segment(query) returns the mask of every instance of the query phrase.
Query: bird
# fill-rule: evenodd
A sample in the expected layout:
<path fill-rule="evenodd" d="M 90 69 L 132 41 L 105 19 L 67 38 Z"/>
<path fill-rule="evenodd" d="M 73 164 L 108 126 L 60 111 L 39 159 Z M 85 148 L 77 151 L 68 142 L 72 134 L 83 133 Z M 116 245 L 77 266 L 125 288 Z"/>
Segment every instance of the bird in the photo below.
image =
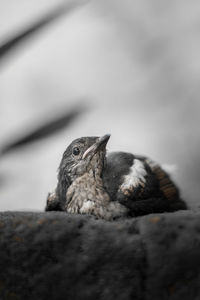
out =
<path fill-rule="evenodd" d="M 179 189 L 170 177 L 170 176 L 159 164 L 148 157 L 127 152 L 107 152 L 106 147 L 110 138 L 110 134 L 106 134 L 100 137 L 95 136 L 83 137 L 74 140 L 66 149 L 63 154 L 58 170 L 58 180 L 56 189 L 52 192 L 48 194 L 45 211 L 64 211 L 73 214 L 81 214 L 92 215 L 100 219 L 111 220 L 134 217 L 155 213 L 170 212 L 187 209 L 186 203 L 181 199 Z"/>

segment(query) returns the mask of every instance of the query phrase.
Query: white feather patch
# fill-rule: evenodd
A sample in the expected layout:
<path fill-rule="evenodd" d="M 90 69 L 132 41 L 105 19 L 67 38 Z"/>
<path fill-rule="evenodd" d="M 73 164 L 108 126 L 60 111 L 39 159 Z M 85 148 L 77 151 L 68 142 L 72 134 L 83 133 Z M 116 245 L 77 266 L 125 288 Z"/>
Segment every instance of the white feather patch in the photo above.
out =
<path fill-rule="evenodd" d="M 165 171 L 170 175 L 172 175 L 176 173 L 178 168 L 177 169 L 177 165 L 173 164 L 162 164 L 161 166 L 164 171 Z"/>
<path fill-rule="evenodd" d="M 95 208 L 94 207 L 94 202 L 90 201 L 85 201 L 80 209 L 80 213 L 89 213 L 91 209 Z"/>
<path fill-rule="evenodd" d="M 120 189 L 124 190 L 125 189 L 129 189 L 137 187 L 140 185 L 143 185 L 146 181 L 145 177 L 147 174 L 143 162 L 135 158 L 133 166 L 131 167 L 130 172 L 129 174 L 124 176 L 124 180 L 120 188 Z"/>

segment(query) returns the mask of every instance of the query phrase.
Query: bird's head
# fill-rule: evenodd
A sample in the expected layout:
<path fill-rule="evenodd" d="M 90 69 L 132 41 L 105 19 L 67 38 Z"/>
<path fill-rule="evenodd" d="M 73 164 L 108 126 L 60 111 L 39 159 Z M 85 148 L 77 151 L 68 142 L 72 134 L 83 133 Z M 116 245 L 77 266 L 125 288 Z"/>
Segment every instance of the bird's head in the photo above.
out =
<path fill-rule="evenodd" d="M 97 174 L 101 175 L 104 163 L 106 152 L 106 146 L 110 137 L 109 133 L 101 137 L 83 137 L 75 140 L 69 145 L 64 153 L 60 166 L 60 171 L 66 175 L 69 178 L 71 182 L 75 179 L 81 176 L 87 172 L 92 172 L 94 175 Z"/>

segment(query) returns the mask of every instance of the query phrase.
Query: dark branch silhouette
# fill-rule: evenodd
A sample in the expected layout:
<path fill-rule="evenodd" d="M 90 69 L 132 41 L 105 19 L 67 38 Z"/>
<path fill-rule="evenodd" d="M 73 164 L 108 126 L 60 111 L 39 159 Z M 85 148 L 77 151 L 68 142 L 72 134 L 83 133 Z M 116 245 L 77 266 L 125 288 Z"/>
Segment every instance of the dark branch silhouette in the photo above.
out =
<path fill-rule="evenodd" d="M 39 127 L 34 129 L 29 133 L 22 137 L 6 145 L 1 149 L 0 154 L 1 155 L 7 154 L 7 153 L 12 151 L 18 148 L 23 147 L 33 142 L 40 140 L 58 132 L 71 124 L 71 122 L 83 112 L 83 107 L 80 107 L 70 111 L 71 112 L 66 112 L 62 115 L 54 119 L 48 121 L 44 124 L 39 126 Z"/>
<path fill-rule="evenodd" d="M 69 13 L 74 9 L 82 4 L 86 3 L 88 1 L 81 1 L 83 2 L 77 1 L 73 1 L 75 2 L 71 2 L 65 3 L 56 8 L 55 7 L 53 11 L 51 11 L 33 24 L 28 26 L 26 26 L 28 27 L 1 45 L 0 46 L 0 61 L 18 46 L 25 42 L 26 40 L 31 38 L 34 34 L 38 33 L 44 28 L 51 23 L 63 15 L 67 13 Z"/>

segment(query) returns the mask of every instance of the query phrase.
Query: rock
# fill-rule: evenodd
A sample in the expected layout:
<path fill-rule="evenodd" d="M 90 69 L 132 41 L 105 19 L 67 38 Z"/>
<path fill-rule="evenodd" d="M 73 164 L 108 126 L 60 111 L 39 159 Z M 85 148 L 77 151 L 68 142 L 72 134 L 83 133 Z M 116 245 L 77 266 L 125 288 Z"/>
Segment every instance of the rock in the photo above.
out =
<path fill-rule="evenodd" d="M 18 299 L 22 300 L 49 299 L 53 300 L 70 299 L 102 299 L 107 300 L 150 299 L 154 300 L 159 299 L 199 299 L 200 295 L 199 277 L 200 273 L 200 212 L 180 211 L 175 213 L 155 214 L 132 219 L 109 222 L 102 220 L 97 220 L 90 216 L 72 215 L 61 212 L 36 213 L 24 212 L 5 212 L 0 214 L 0 299 Z"/>

